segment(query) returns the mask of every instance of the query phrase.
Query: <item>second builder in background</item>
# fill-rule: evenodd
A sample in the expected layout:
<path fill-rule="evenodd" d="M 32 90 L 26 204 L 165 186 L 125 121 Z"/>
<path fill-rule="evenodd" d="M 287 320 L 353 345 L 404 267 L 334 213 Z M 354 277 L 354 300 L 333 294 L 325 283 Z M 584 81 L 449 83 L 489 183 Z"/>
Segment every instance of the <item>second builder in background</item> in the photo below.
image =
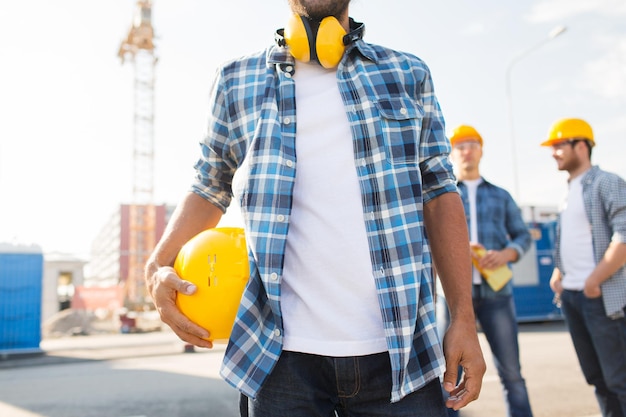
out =
<path fill-rule="evenodd" d="M 470 237 L 474 267 L 473 272 L 473 303 L 475 314 L 491 348 L 496 368 L 502 384 L 505 397 L 508 417 L 529 417 L 533 415 L 524 378 L 522 377 L 519 356 L 518 330 L 509 264 L 519 261 L 531 245 L 531 235 L 523 220 L 520 209 L 507 191 L 485 180 L 480 174 L 479 167 L 483 153 L 483 139 L 473 126 L 461 125 L 454 130 L 450 138 L 452 149 L 451 156 L 464 206 Z"/>

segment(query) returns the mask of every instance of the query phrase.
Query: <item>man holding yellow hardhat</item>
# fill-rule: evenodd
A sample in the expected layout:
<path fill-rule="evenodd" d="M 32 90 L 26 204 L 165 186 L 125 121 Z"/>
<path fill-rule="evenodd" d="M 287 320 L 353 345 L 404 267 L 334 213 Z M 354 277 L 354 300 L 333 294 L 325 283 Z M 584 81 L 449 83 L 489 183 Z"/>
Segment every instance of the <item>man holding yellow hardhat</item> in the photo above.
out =
<path fill-rule="evenodd" d="M 250 271 L 219 374 L 244 395 L 242 414 L 250 408 L 254 417 L 371 416 L 445 417 L 446 407 L 458 409 L 478 398 L 485 369 L 471 304 L 469 247 L 462 207 L 449 159 L 443 119 L 428 67 L 418 57 L 363 41 L 364 25 L 349 17 L 349 0 L 289 0 L 293 17 L 288 26 L 275 32 L 275 45 L 221 65 L 214 80 L 206 135 L 200 143 L 194 182 L 173 215 L 146 268 L 146 284 L 163 319 L 185 341 L 200 347 L 211 347 L 209 331 L 181 314 L 175 299 L 199 291 L 198 285 L 180 278 L 172 266 L 181 247 L 197 233 L 217 226 L 223 213 L 235 201 L 240 206 L 245 233 Z M 435 329 L 432 264 L 436 264 L 452 313 L 452 321 L 443 345 Z M 444 402 L 440 377 L 451 396 Z M 457 384 L 458 365 L 464 367 L 464 378 Z"/>

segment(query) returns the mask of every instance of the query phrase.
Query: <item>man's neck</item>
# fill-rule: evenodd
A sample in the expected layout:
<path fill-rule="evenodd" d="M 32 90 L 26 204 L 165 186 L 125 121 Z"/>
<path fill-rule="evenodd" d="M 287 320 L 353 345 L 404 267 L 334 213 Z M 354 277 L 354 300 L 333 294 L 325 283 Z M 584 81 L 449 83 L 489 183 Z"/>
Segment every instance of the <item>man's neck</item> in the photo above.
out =
<path fill-rule="evenodd" d="M 586 172 L 591 168 L 591 161 L 589 161 L 581 164 L 575 168 L 569 171 L 568 170 L 569 176 L 569 181 L 573 180 L 575 178 L 580 176 Z"/>
<path fill-rule="evenodd" d="M 459 181 L 476 180 L 480 178 L 480 174 L 479 171 L 462 171 L 457 174 L 457 180 Z"/>
<path fill-rule="evenodd" d="M 343 27 L 346 32 L 349 33 L 350 31 L 350 27 L 349 12 L 347 7 L 344 13 L 338 20 Z"/>
<path fill-rule="evenodd" d="M 592 166 L 592 165 L 589 161 L 588 163 L 584 163 L 580 165 L 575 169 L 568 171 L 569 175 L 569 181 L 573 180 L 574 179 L 587 172 Z"/>

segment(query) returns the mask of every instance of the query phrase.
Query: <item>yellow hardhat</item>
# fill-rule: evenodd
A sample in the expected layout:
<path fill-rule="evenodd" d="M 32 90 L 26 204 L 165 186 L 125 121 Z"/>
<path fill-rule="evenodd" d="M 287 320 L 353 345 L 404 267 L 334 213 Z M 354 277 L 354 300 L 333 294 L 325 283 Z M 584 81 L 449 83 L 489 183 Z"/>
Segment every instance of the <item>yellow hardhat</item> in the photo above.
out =
<path fill-rule="evenodd" d="M 481 136 L 474 127 L 467 125 L 460 125 L 453 130 L 450 139 L 451 146 L 453 146 L 458 142 L 473 140 L 475 140 L 479 142 L 482 147 L 483 143 L 483 140 Z"/>
<path fill-rule="evenodd" d="M 574 118 L 565 118 L 557 121 L 551 126 L 547 140 L 541 143 L 541 146 L 551 146 L 556 143 L 571 139 L 588 140 L 592 146 L 595 146 L 594 135 L 591 127 L 585 120 Z"/>
<path fill-rule="evenodd" d="M 240 302 L 242 294 L 249 277 L 249 270 L 247 250 L 244 232 L 241 228 L 229 227 L 210 229 L 202 232 L 192 238 L 182 247 L 175 260 L 174 268 L 179 276 L 183 279 L 191 282 L 197 286 L 197 291 L 192 295 L 186 295 L 178 293 L 176 303 L 181 312 L 195 323 L 208 330 L 210 334 L 208 340 L 215 341 L 223 341 L 229 338 Z"/>

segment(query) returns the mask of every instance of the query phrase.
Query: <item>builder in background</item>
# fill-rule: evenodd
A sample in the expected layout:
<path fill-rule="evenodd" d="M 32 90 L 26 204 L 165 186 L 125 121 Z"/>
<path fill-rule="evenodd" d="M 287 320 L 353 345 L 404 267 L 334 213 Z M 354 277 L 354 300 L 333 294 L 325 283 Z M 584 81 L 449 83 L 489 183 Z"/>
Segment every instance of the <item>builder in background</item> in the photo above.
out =
<path fill-rule="evenodd" d="M 517 319 L 512 291 L 512 273 L 508 264 L 518 261 L 531 245 L 531 236 L 522 218 L 520 209 L 507 191 L 486 181 L 480 174 L 479 167 L 483 152 L 483 138 L 472 126 L 462 125 L 454 130 L 450 138 L 452 149 L 451 156 L 465 209 L 467 222 L 470 233 L 473 267 L 473 306 L 477 318 L 490 346 L 504 391 L 508 415 L 512 417 L 531 417 L 532 413 L 525 382 L 522 376 L 519 355 Z"/>
<path fill-rule="evenodd" d="M 617 175 L 602 170 L 597 166 L 592 166 L 590 159 L 595 142 L 591 126 L 584 120 L 572 118 L 556 121 L 551 128 L 547 139 L 541 145 L 550 147 L 559 170 L 568 172 L 568 192 L 560 210 L 556 240 L 555 267 L 550 284 L 560 302 L 583 373 L 588 383 L 594 386 L 597 399 L 604 417 L 626 417 L 626 267 L 626 182 Z"/>

